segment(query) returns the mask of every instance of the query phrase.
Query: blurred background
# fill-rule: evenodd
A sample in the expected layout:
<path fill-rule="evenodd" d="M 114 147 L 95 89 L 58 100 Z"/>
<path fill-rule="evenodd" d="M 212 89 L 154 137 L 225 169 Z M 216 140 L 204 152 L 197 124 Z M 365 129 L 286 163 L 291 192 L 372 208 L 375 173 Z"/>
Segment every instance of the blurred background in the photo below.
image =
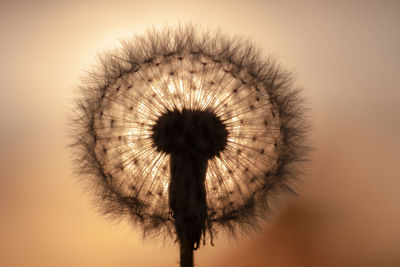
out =
<path fill-rule="evenodd" d="M 171 242 L 162 243 L 141 240 L 141 233 L 124 221 L 114 224 L 97 213 L 89 194 L 74 175 L 67 146 L 68 140 L 67 120 L 72 111 L 72 102 L 80 77 L 96 60 L 97 54 L 117 44 L 118 40 L 143 32 L 151 26 L 175 25 L 179 22 L 198 23 L 206 27 L 219 27 L 226 32 L 252 39 L 268 55 L 273 55 L 287 69 L 295 73 L 308 101 L 312 130 L 309 143 L 317 149 L 311 154 L 312 161 L 298 197 L 284 202 L 259 232 L 234 239 L 221 235 L 213 248 L 209 243 L 194 254 L 196 265 L 203 267 L 232 266 L 400 266 L 400 162 L 399 158 L 400 144 L 400 51 L 400 1 L 268 1 L 263 0 L 143 1 L 45 1 L 1 1 L 0 7 L 0 145 L 0 266 L 9 267 L 54 266 L 108 266 L 112 267 L 145 266 L 178 266 L 179 257 L 177 245 Z"/>

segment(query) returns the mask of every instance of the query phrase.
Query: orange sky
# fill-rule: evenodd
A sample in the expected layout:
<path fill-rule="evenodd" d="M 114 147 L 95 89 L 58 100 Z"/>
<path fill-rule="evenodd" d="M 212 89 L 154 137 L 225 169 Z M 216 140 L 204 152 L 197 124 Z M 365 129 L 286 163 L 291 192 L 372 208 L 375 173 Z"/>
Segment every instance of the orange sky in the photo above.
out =
<path fill-rule="evenodd" d="M 116 44 L 118 40 L 142 32 L 149 26 L 173 25 L 188 21 L 211 27 L 219 27 L 226 32 L 250 38 L 266 55 L 272 54 L 288 69 L 295 72 L 308 100 L 313 128 L 311 142 L 316 149 L 312 155 L 313 161 L 299 197 L 283 205 L 262 232 L 236 240 L 223 236 L 215 242 L 215 248 L 208 245 L 194 255 L 197 266 L 367 266 L 400 266 L 400 215 L 399 142 L 400 126 L 399 116 L 400 52 L 399 18 L 400 4 L 396 1 L 338 1 L 327 3 L 320 1 L 283 1 L 279 4 L 261 0 L 239 1 L 108 1 L 1 1 L 0 6 L 0 77 L 2 82 L 0 88 L 0 266 L 8 267 L 55 266 L 108 266 L 112 267 L 139 266 L 178 266 L 178 247 L 170 241 L 164 245 L 141 240 L 140 233 L 126 223 L 113 223 L 96 213 L 90 197 L 72 174 L 72 166 L 67 149 L 67 120 L 72 108 L 71 101 L 80 76 L 94 62 L 97 54 Z"/>

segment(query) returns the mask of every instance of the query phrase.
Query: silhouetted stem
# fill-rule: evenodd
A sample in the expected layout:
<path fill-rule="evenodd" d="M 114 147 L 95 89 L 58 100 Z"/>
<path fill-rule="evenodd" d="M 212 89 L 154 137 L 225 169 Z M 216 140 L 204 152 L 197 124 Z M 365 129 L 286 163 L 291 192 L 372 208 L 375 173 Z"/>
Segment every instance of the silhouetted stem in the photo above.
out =
<path fill-rule="evenodd" d="M 193 250 L 199 247 L 202 234 L 204 234 L 206 226 L 207 206 L 205 184 L 205 179 L 207 168 L 207 159 L 203 159 L 197 156 L 191 155 L 171 155 L 170 159 L 171 173 L 171 178 L 169 190 L 169 204 L 173 214 L 174 222 L 178 239 L 180 243 L 180 248 L 181 266 L 188 267 L 193 265 Z"/>
<path fill-rule="evenodd" d="M 180 266 L 183 267 L 193 267 L 193 262 L 194 264 L 193 257 L 193 250 L 191 242 L 186 239 L 182 240 L 180 240 Z"/>

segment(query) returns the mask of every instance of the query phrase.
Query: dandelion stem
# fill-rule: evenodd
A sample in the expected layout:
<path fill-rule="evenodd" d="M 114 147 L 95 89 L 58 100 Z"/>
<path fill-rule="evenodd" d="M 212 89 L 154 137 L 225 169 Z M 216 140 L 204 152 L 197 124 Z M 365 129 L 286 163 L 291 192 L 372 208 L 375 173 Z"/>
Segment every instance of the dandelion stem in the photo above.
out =
<path fill-rule="evenodd" d="M 205 230 L 207 211 L 206 193 L 205 186 L 205 177 L 207 169 L 207 160 L 198 158 L 198 157 L 186 155 L 171 155 L 170 159 L 171 169 L 171 180 L 169 190 L 169 204 L 172 211 L 175 222 L 175 227 L 179 240 L 189 243 L 192 249 L 196 249 L 199 247 L 201 236 Z"/>
<path fill-rule="evenodd" d="M 193 155 L 171 155 L 170 159 L 171 169 L 171 180 L 169 190 L 169 204 L 172 211 L 175 222 L 175 228 L 180 244 L 181 266 L 193 266 L 193 251 L 199 247 L 201 237 L 205 230 L 206 226 L 207 206 L 205 184 L 205 179 L 207 168 L 207 159 L 203 159 Z"/>
<path fill-rule="evenodd" d="M 184 240 L 180 240 L 180 266 L 183 267 L 193 267 L 193 262 L 194 264 L 193 257 L 193 250 L 191 242 L 187 239 L 182 239 Z"/>

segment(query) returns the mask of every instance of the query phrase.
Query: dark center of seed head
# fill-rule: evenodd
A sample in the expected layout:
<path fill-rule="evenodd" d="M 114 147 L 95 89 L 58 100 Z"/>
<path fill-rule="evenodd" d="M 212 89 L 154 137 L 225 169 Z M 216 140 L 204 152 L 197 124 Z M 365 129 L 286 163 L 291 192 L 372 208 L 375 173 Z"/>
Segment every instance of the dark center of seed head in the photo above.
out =
<path fill-rule="evenodd" d="M 183 109 L 182 111 L 176 110 L 168 111 L 159 117 L 152 129 L 152 138 L 157 150 L 168 154 L 186 156 L 193 156 L 205 159 L 209 159 L 217 155 L 225 148 L 227 140 L 228 133 L 224 124 L 213 112 L 209 111 Z"/>

